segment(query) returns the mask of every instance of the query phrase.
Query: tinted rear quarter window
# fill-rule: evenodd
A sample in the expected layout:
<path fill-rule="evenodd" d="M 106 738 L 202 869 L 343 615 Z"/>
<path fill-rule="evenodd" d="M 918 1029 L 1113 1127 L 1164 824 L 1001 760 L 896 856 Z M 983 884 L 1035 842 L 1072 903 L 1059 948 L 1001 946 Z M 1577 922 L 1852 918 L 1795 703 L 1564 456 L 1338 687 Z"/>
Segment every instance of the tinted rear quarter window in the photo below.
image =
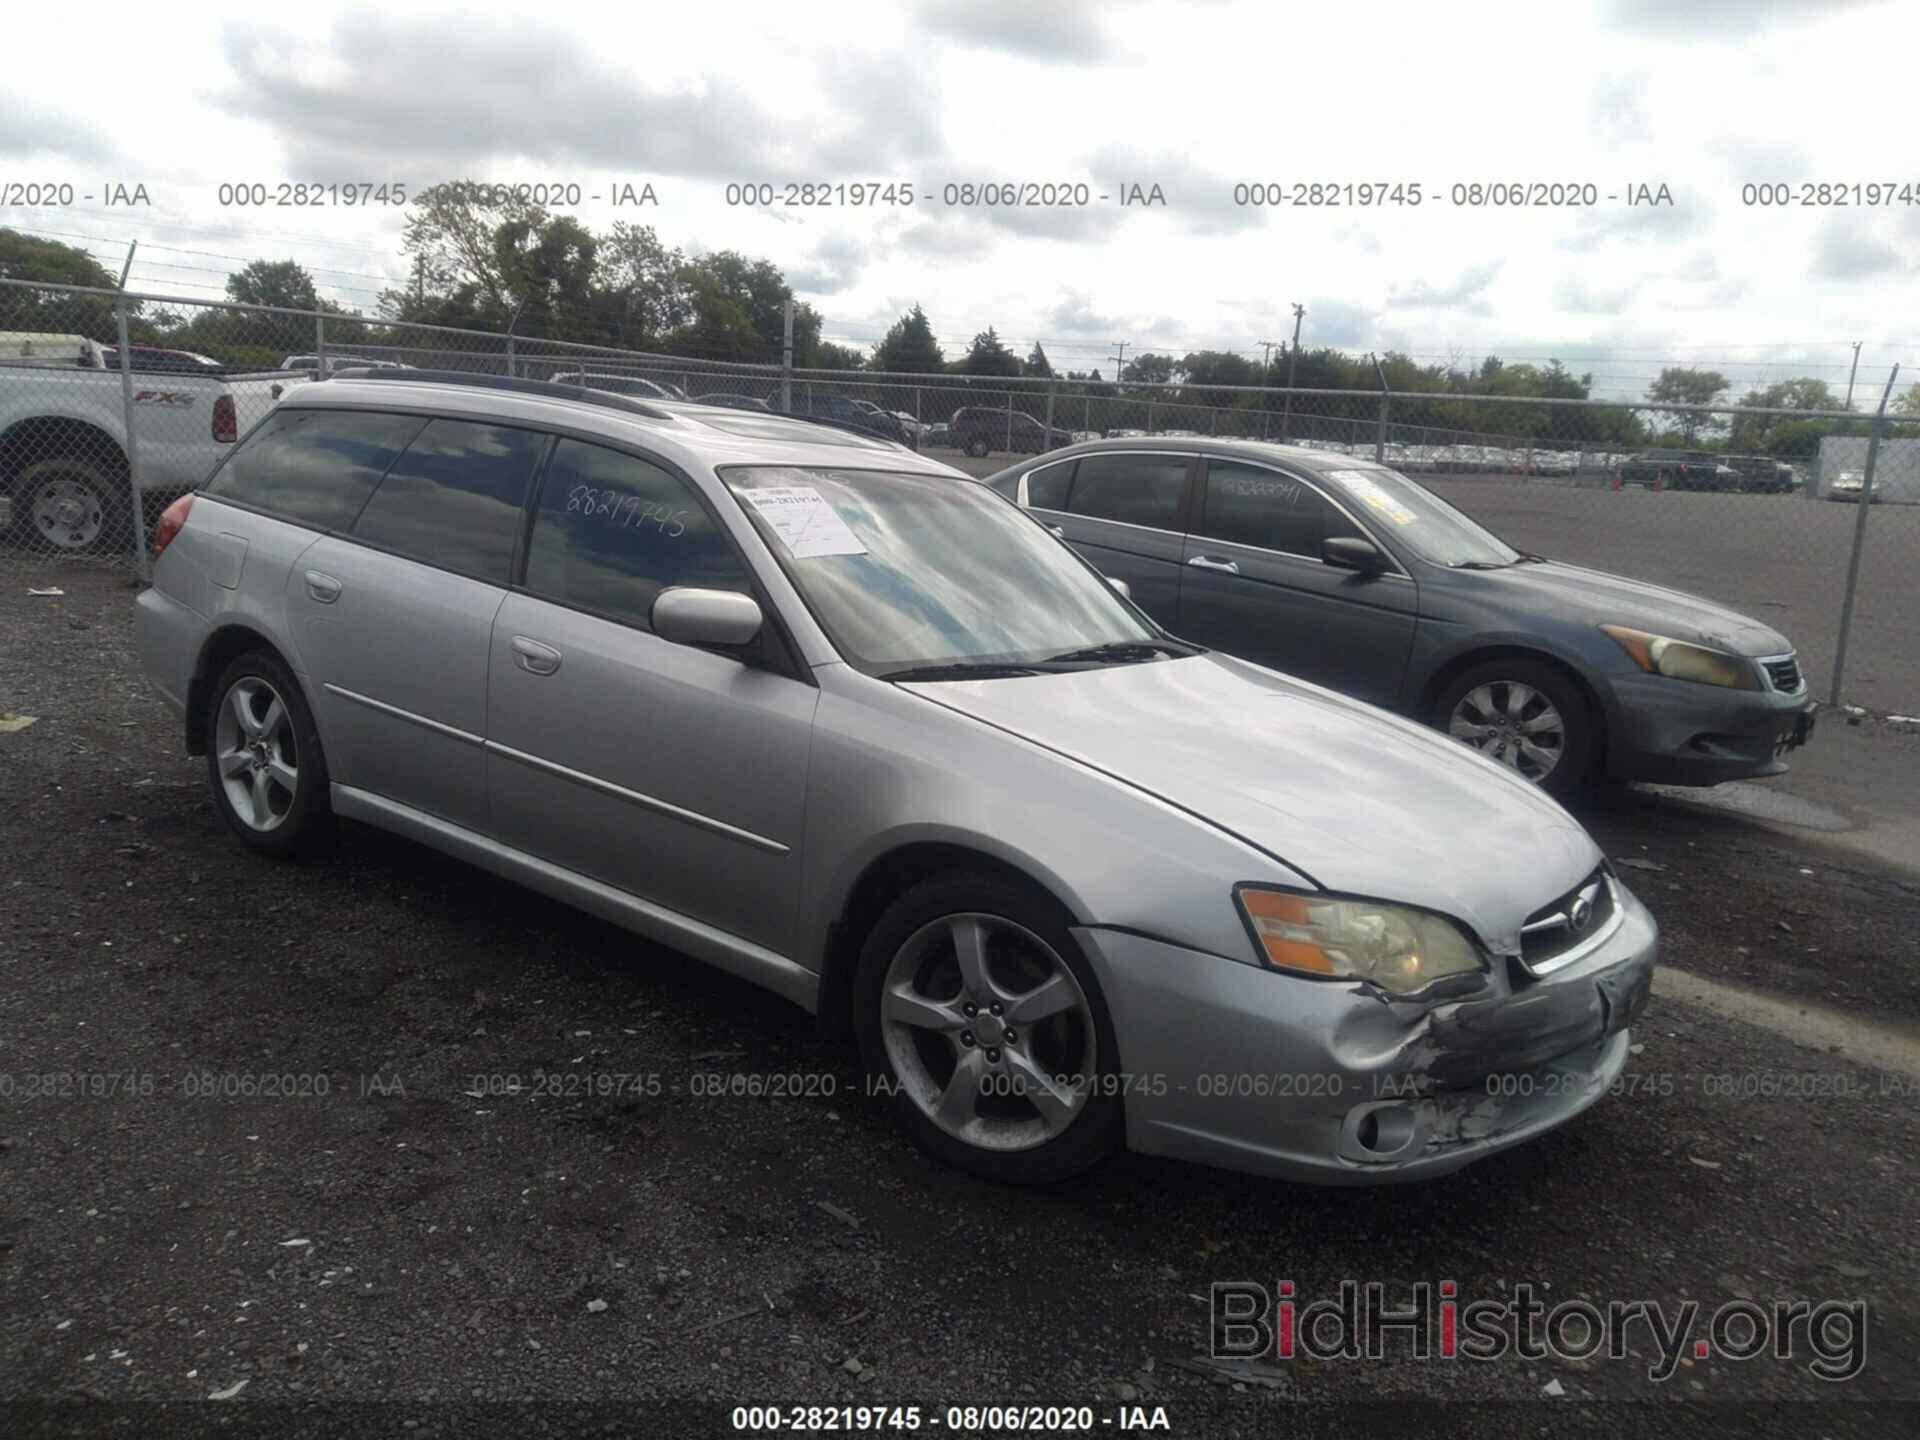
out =
<path fill-rule="evenodd" d="M 509 582 L 512 557 L 533 472 L 547 439 L 538 432 L 474 422 L 434 419 L 418 434 L 388 470 L 352 527 L 354 539 L 497 584 Z"/>
<path fill-rule="evenodd" d="M 543 479 L 528 555 L 525 586 L 540 596 L 649 628 L 652 603 L 662 589 L 680 585 L 750 592 L 752 579 L 730 543 L 686 484 L 663 468 L 627 454 L 572 440 L 559 441 Z"/>
<path fill-rule="evenodd" d="M 204 493 L 235 500 L 286 520 L 320 529 L 346 530 L 384 473 L 426 421 L 421 417 L 332 410 L 282 408 L 248 438 L 209 480 Z"/>
<path fill-rule="evenodd" d="M 1079 460 L 1067 507 L 1073 514 L 1165 530 L 1175 529 L 1188 468 L 1187 458 L 1178 455 L 1134 454 L 1087 455 Z"/>
<path fill-rule="evenodd" d="M 1074 461 L 1040 467 L 1028 475 L 1028 502 L 1031 507 L 1058 511 L 1066 509 L 1067 498 L 1075 467 Z"/>

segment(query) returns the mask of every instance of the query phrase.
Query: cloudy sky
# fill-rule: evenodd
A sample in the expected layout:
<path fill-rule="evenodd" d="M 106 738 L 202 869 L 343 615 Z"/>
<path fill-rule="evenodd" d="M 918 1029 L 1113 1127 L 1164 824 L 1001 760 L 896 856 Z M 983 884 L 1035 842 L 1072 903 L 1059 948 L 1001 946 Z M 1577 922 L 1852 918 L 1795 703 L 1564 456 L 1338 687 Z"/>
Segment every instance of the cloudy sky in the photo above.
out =
<path fill-rule="evenodd" d="M 1636 394 L 1659 363 L 1713 363 L 1745 383 L 1806 372 L 1844 384 L 1853 341 L 1862 341 L 1862 384 L 1920 355 L 1920 157 L 1913 144 L 1913 65 L 1920 20 L 1912 5 L 1818 0 L 1599 0 L 1592 4 L 1327 7 L 1323 16 L 1269 3 L 928 0 L 894 4 L 495 7 L 302 4 L 223 15 L 220 7 L 88 6 L 85 47 L 60 7 L 17 7 L 6 20 L 12 62 L 0 103 L 0 182 L 73 181 L 81 198 L 69 207 L 0 208 L 0 223 L 73 240 L 114 261 L 138 237 L 134 282 L 150 291 L 217 297 L 227 271 L 256 256 L 300 259 L 335 300 L 363 309 L 403 274 L 399 211 L 222 208 L 221 182 L 495 180 L 579 184 L 584 197 L 651 182 L 658 206 L 621 212 L 588 199 L 577 211 L 592 226 L 633 218 L 688 250 L 730 247 L 777 260 L 842 342 L 870 345 L 906 305 L 923 303 L 950 352 L 990 323 L 1022 350 L 1039 338 L 1058 367 L 1110 369 L 1112 348 L 1259 350 L 1291 333 L 1291 303 L 1306 306 L 1305 342 L 1408 352 L 1423 360 L 1560 357 L 1604 394 Z M 911 182 L 915 204 L 801 209 L 728 205 L 729 182 Z M 1420 206 L 1327 209 L 1235 205 L 1237 182 L 1420 184 Z M 1908 185 L 1912 203 L 1874 209 L 1744 205 L 1744 184 Z M 943 204 L 949 182 L 1085 182 L 1096 199 L 1085 208 L 1013 209 Z M 1453 204 L 1454 186 L 1536 181 L 1597 187 L 1594 208 L 1519 209 Z M 144 182 L 151 209 L 106 208 L 105 185 Z M 1165 207 L 1121 207 L 1128 185 L 1161 188 Z M 1628 194 L 1665 185 L 1673 205 L 1628 206 Z"/>

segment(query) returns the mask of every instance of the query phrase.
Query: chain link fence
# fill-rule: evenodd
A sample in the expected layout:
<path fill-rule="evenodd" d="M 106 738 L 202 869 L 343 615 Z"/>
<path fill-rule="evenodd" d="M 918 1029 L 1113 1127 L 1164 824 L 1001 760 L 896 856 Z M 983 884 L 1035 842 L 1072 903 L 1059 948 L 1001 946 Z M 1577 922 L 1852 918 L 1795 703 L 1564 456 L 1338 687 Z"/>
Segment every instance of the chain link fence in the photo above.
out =
<path fill-rule="evenodd" d="M 1916 561 L 1920 561 L 1920 419 L 1886 415 L 1884 394 L 1863 411 L 1789 411 L 1462 394 L 1316 390 L 802 369 L 645 353 L 365 318 L 0 280 L 0 523 L 21 574 L 84 558 L 144 569 L 152 523 L 170 500 L 196 487 L 250 426 L 303 385 L 355 366 L 406 366 L 582 384 L 637 396 L 795 414 L 867 429 L 979 475 L 1080 440 L 1118 436 L 1238 438 L 1300 445 L 1388 465 L 1422 482 L 1521 549 L 1718 599 L 1784 631 L 1797 647 L 1815 692 L 1891 712 L 1920 713 L 1920 624 L 1915 624 Z"/>

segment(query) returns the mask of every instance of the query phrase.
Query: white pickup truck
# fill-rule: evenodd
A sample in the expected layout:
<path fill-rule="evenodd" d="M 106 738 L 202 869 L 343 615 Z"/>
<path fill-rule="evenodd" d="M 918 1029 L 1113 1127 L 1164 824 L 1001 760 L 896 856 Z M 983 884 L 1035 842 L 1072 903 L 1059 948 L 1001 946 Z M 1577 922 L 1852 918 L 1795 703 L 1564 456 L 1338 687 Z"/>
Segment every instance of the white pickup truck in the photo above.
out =
<path fill-rule="evenodd" d="M 0 528 L 38 547 L 74 553 L 133 545 L 126 416 L 117 352 L 80 335 L 0 332 Z M 167 500 L 200 485 L 242 434 L 266 414 L 288 389 L 312 377 L 278 372 L 235 373 L 217 365 L 185 364 L 184 353 L 133 346 L 131 370 L 138 489 L 143 499 Z"/>

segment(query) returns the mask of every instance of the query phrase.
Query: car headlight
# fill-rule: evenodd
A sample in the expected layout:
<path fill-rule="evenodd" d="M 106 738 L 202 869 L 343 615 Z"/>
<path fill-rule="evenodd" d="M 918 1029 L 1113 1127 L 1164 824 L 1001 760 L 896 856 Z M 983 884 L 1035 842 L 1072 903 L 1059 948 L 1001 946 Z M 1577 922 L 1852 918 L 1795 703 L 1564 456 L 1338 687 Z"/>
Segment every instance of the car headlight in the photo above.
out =
<path fill-rule="evenodd" d="M 1378 901 L 1287 891 L 1245 883 L 1235 888 L 1235 898 L 1264 963 L 1275 969 L 1315 978 L 1367 980 L 1395 994 L 1412 994 L 1445 977 L 1478 972 L 1486 968 L 1482 952 L 1454 922 L 1433 913 Z"/>
<path fill-rule="evenodd" d="M 1668 677 L 1743 690 L 1759 690 L 1760 684 L 1757 669 L 1751 660 L 1702 646 L 1616 625 L 1601 625 L 1601 629 L 1618 643 L 1644 671 Z"/>

